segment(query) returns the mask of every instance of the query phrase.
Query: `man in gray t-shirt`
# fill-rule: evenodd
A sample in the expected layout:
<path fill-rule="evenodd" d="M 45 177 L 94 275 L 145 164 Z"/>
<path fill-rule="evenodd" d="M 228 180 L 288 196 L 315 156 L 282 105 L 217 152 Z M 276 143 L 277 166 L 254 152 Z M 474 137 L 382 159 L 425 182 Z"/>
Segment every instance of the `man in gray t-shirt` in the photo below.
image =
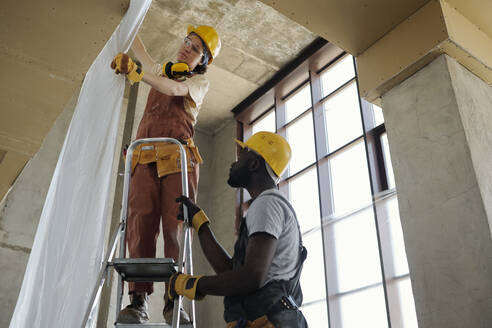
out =
<path fill-rule="evenodd" d="M 270 268 L 268 272 L 265 284 L 273 280 L 288 280 L 294 276 L 296 269 L 297 260 L 299 257 L 299 250 L 300 238 L 297 220 L 294 212 L 287 199 L 276 189 L 268 189 L 260 194 L 254 201 L 249 208 L 245 219 L 245 223 L 248 231 L 248 237 L 261 232 L 266 233 L 277 239 L 277 244 Z"/>
<path fill-rule="evenodd" d="M 209 220 L 203 211 L 187 197 L 182 196 L 176 200 L 187 206 L 192 226 L 198 235 L 203 252 L 216 273 L 214 276 L 196 276 L 180 273 L 174 274 L 169 280 L 167 293 L 171 300 L 180 295 L 199 300 L 206 295 L 224 296 L 224 317 L 228 328 L 248 327 L 253 328 L 304 328 L 308 325 L 299 307 L 302 302 L 302 293 L 299 282 L 303 262 L 306 256 L 306 251 L 302 244 L 300 231 L 294 210 L 289 202 L 276 188 L 279 178 L 288 165 L 291 155 L 290 147 L 285 139 L 276 134 L 268 132 L 257 132 L 245 143 L 235 140 L 242 148 L 237 161 L 231 165 L 228 182 L 231 187 L 247 189 L 252 199 L 247 215 L 241 222 L 232 258 L 217 241 L 210 227 Z"/>

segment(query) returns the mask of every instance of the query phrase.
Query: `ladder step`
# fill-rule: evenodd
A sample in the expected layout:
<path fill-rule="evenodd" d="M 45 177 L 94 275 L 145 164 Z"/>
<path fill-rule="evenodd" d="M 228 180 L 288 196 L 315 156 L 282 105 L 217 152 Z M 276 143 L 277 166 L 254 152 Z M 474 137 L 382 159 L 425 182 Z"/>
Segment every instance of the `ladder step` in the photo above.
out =
<path fill-rule="evenodd" d="M 172 326 L 168 324 L 154 323 L 134 324 L 124 324 L 118 323 L 114 326 L 120 328 L 134 328 L 138 327 L 153 328 L 171 328 Z M 191 324 L 180 324 L 179 327 L 182 328 L 193 328 L 193 324 L 189 323 Z"/>
<path fill-rule="evenodd" d="M 168 281 L 169 277 L 176 271 L 177 266 L 172 258 L 119 258 L 108 264 L 114 266 L 115 269 L 125 281 L 138 282 L 152 281 L 157 282 Z M 163 326 L 155 326 L 158 327 L 165 327 Z"/>

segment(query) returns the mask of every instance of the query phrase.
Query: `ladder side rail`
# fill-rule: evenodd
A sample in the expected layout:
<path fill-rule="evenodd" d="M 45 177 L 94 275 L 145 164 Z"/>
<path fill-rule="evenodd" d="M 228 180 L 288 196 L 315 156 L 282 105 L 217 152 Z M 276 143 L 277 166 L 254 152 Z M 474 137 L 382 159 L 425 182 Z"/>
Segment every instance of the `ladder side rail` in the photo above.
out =
<path fill-rule="evenodd" d="M 133 154 L 135 147 L 142 143 L 141 139 L 135 141 L 131 143 L 127 150 L 125 161 L 124 180 L 123 184 L 122 207 L 120 219 L 120 223 L 124 226 L 122 226 L 119 251 L 119 258 L 125 258 L 126 254 L 126 225 L 128 201 L 130 180 L 131 178 L 131 170 Z M 123 290 L 124 292 L 122 276 L 118 275 L 117 291 L 116 306 L 116 319 L 122 307 Z"/>
<path fill-rule="evenodd" d="M 188 235 L 188 243 L 186 244 L 188 257 L 186 263 L 187 273 L 191 275 L 194 275 L 193 271 L 192 250 L 192 229 L 188 226 L 185 231 Z M 191 317 L 193 328 L 196 328 L 195 311 L 195 302 L 193 299 L 191 302 Z"/>
<path fill-rule="evenodd" d="M 112 261 L 119 239 L 121 235 L 122 223 L 120 223 L 114 233 L 113 233 L 110 245 L 112 245 L 111 248 L 107 252 L 102 266 L 99 272 L 97 281 L 99 282 L 94 288 L 91 294 L 91 298 L 87 309 L 82 322 L 81 328 L 85 328 L 90 317 L 95 307 L 96 301 L 99 297 L 106 279 L 108 270 L 108 263 Z"/>
<path fill-rule="evenodd" d="M 179 249 L 178 272 L 183 272 L 184 264 L 188 262 L 186 261 L 188 250 L 187 246 L 190 242 L 188 234 L 189 229 L 190 229 L 189 225 L 188 210 L 186 206 L 183 206 L 184 229 L 182 246 Z M 184 148 L 181 143 L 179 143 L 180 153 L 181 174 L 182 180 L 182 194 L 187 197 L 189 196 L 188 183 L 188 167 L 187 163 L 188 161 L 186 152 Z M 183 297 L 180 295 L 177 302 L 174 302 L 173 313 L 172 328 L 178 328 L 180 323 L 180 310 L 182 303 Z M 194 313 L 192 313 L 193 319 L 194 317 Z"/>

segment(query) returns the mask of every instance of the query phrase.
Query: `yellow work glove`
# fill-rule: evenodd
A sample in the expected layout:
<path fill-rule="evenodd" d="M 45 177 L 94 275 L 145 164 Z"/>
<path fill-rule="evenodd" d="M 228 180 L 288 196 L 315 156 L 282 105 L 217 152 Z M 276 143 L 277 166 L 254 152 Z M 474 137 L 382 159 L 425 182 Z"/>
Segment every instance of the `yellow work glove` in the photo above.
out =
<path fill-rule="evenodd" d="M 184 220 L 183 209 L 183 205 L 187 206 L 188 212 L 188 217 L 190 217 L 191 225 L 197 233 L 203 224 L 211 222 L 210 221 L 204 211 L 199 208 L 192 200 L 185 196 L 181 196 L 176 199 L 176 202 L 181 202 L 180 210 L 178 214 L 178 220 Z"/>
<path fill-rule="evenodd" d="M 189 66 L 185 63 L 180 63 L 182 62 L 175 63 L 169 62 L 164 65 L 163 66 L 162 74 L 167 77 L 171 79 L 178 79 L 178 78 L 191 76 L 192 74 L 190 71 Z"/>
<path fill-rule="evenodd" d="M 169 278 L 167 294 L 168 293 L 169 300 L 173 301 L 178 295 L 184 296 L 191 300 L 200 300 L 204 298 L 204 295 L 197 294 L 197 286 L 199 279 L 203 276 L 194 276 L 177 272 Z"/>
<path fill-rule="evenodd" d="M 114 69 L 116 74 L 126 74 L 129 81 L 132 85 L 136 82 L 140 82 L 142 80 L 144 73 L 141 67 L 140 63 L 134 61 L 126 54 L 120 53 L 116 55 L 111 64 L 111 68 Z"/>
<path fill-rule="evenodd" d="M 208 223 L 210 222 L 207 216 L 203 210 L 201 210 L 193 216 L 191 222 L 193 227 L 196 232 L 198 232 L 200 228 L 203 224 Z"/>

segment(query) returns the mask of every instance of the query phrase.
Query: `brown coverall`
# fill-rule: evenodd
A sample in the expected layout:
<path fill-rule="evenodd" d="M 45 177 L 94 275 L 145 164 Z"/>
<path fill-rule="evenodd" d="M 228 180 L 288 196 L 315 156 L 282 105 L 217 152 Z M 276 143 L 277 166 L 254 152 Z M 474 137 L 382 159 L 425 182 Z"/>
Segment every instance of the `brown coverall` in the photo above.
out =
<path fill-rule="evenodd" d="M 159 225 L 161 216 L 162 218 L 165 257 L 178 260 L 179 252 L 178 235 L 182 228 L 182 222 L 177 220 L 179 206 L 174 200 L 182 194 L 181 173 L 174 173 L 158 178 L 155 162 L 149 164 L 138 164 L 135 169 L 130 182 L 127 227 L 127 239 L 130 258 L 154 258 L 156 254 L 156 244 L 159 232 Z M 136 138 L 169 137 L 183 141 L 194 136 L 193 119 L 184 109 L 184 97 L 167 96 L 152 88 L 149 94 L 144 114 L 138 129 Z M 193 169 L 188 172 L 189 198 L 196 200 L 199 171 L 198 163 L 192 154 Z M 129 282 L 129 292 L 146 292 L 150 295 L 153 291 L 153 282 L 134 283 Z"/>

